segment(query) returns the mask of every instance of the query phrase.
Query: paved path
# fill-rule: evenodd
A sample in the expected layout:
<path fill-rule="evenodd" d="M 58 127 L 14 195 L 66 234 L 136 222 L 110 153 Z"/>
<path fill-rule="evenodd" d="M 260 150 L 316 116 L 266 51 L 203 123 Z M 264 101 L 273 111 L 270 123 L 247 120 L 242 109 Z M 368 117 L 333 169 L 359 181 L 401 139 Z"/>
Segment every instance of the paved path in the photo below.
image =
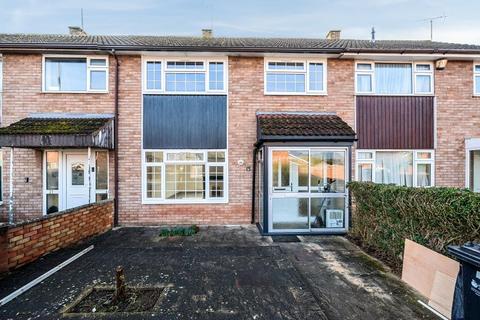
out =
<path fill-rule="evenodd" d="M 98 316 L 94 319 L 343 319 L 435 319 L 416 302 L 417 297 L 396 278 L 382 271 L 382 266 L 361 251 L 342 237 L 303 237 L 300 243 L 272 243 L 271 237 L 261 237 L 254 226 L 240 227 L 205 227 L 196 236 L 171 239 L 158 238 L 158 228 L 122 228 L 108 233 L 79 246 L 59 251 L 23 268 L 0 281 L 0 297 L 4 296 L 91 244 L 96 245 L 93 250 L 0 309 L 0 319 L 56 319 L 67 318 L 59 312 L 77 297 L 89 286 L 101 284 L 113 284 L 113 270 L 118 265 L 124 266 L 128 284 L 142 286 L 157 284 L 172 284 L 158 311 L 141 315 L 120 315 L 104 317 Z M 88 319 L 95 318 L 89 316 L 68 315 L 68 319 Z"/>

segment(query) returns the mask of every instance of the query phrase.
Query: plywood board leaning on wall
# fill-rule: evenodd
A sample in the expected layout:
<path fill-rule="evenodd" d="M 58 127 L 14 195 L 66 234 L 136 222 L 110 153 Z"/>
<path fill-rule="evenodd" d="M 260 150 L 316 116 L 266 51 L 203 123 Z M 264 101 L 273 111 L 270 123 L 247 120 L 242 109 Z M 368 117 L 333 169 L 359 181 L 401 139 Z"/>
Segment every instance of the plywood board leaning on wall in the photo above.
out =
<path fill-rule="evenodd" d="M 446 317 L 450 318 L 452 305 L 455 282 L 459 269 L 459 263 L 454 260 L 427 248 L 410 240 L 406 239 L 405 244 L 402 273 L 402 280 L 417 290 L 429 300 L 429 305 Z"/>

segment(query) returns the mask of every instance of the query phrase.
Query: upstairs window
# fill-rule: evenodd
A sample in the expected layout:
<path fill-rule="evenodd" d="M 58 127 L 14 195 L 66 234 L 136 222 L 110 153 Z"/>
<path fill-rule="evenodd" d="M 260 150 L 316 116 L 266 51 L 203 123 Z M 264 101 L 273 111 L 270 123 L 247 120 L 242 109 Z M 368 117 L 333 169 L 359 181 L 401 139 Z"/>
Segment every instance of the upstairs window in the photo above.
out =
<path fill-rule="evenodd" d="M 474 95 L 480 95 L 480 64 L 474 64 Z"/>
<path fill-rule="evenodd" d="M 45 57 L 44 66 L 44 85 L 43 90 L 46 92 L 107 92 L 108 82 L 108 62 L 106 57 Z"/>
<path fill-rule="evenodd" d="M 326 63 L 323 61 L 267 61 L 265 65 L 265 94 L 326 94 Z"/>
<path fill-rule="evenodd" d="M 356 65 L 356 94 L 400 95 L 425 94 L 433 94 L 433 67 L 431 63 L 387 63 L 381 62 L 377 63 L 369 62 L 358 62 Z"/>
<path fill-rule="evenodd" d="M 166 60 L 149 60 L 145 62 L 144 90 L 147 92 L 158 93 L 182 93 L 191 94 L 214 93 L 225 93 L 226 76 L 225 67 L 226 63 L 222 61 L 188 61 Z"/>

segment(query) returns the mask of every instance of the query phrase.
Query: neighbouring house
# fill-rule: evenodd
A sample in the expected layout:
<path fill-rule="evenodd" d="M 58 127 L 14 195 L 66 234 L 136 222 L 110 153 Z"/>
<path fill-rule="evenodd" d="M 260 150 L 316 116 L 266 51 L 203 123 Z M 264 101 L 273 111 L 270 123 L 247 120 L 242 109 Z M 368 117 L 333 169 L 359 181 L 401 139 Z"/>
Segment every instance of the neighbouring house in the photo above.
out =
<path fill-rule="evenodd" d="M 326 39 L 235 38 L 216 37 L 207 29 L 202 37 L 148 36 L 97 36 L 74 31 L 68 35 L 0 34 L 0 84 L 1 114 L 0 145 L 2 149 L 2 220 L 32 218 L 108 198 L 115 198 L 115 222 L 121 225 L 179 224 L 239 224 L 257 222 L 263 233 L 345 233 L 349 228 L 349 196 L 347 184 L 351 179 L 418 187 L 441 186 L 465 187 L 480 191 L 480 46 L 426 41 L 342 40 L 339 31 L 330 32 Z"/>

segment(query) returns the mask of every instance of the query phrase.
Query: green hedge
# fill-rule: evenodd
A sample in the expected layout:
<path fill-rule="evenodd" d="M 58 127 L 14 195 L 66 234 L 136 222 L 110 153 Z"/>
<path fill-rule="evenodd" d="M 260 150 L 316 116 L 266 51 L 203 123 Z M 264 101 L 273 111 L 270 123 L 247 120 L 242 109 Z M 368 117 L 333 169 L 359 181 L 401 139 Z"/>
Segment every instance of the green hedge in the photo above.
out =
<path fill-rule="evenodd" d="M 400 186 L 355 182 L 351 182 L 349 186 L 353 202 L 352 224 L 350 234 L 354 238 L 360 241 L 363 246 L 374 250 L 400 267 L 404 246 L 404 239 L 408 238 L 445 255 L 447 244 L 462 244 L 469 241 L 480 242 L 480 195 L 471 191 L 445 187 L 423 188 L 399 187 Z"/>

